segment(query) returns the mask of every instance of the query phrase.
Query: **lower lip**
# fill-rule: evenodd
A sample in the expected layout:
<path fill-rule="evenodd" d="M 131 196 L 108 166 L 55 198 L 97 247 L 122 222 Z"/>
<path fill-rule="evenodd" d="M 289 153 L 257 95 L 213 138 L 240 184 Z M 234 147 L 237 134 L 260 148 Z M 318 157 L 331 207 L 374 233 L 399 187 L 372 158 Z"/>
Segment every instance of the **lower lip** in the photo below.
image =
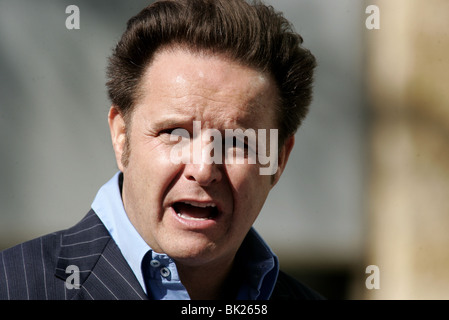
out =
<path fill-rule="evenodd" d="M 219 217 L 220 217 L 220 213 L 218 216 L 211 219 L 197 220 L 186 219 L 182 217 L 177 214 L 173 207 L 170 207 L 171 212 L 177 222 L 183 226 L 185 228 L 191 230 L 205 230 L 210 229 L 216 226 L 217 226 L 217 222 Z"/>

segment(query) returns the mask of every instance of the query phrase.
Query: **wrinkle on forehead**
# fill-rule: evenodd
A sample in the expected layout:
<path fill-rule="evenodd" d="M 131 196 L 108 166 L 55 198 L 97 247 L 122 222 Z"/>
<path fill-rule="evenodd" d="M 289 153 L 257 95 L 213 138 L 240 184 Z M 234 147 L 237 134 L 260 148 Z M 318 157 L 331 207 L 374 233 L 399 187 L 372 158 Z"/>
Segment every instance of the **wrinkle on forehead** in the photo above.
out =
<path fill-rule="evenodd" d="M 143 94 L 139 100 L 145 104 L 150 102 L 149 95 L 153 98 L 163 97 L 174 111 L 183 112 L 191 112 L 201 118 L 205 114 L 214 117 L 226 118 L 230 121 L 237 122 L 242 118 L 254 117 L 261 113 L 268 113 L 272 119 L 275 113 L 275 106 L 278 94 L 276 85 L 271 76 L 217 55 L 195 55 L 182 49 L 163 51 L 159 52 L 146 71 L 142 79 L 141 88 Z"/>

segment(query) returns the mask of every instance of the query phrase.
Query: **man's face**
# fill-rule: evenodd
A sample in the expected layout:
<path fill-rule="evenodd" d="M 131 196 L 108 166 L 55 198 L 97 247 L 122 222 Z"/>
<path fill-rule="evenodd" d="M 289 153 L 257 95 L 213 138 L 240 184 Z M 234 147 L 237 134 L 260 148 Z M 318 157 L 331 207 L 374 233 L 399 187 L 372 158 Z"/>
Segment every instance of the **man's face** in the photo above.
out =
<path fill-rule="evenodd" d="M 277 90 L 271 78 L 257 71 L 215 55 L 196 55 L 180 49 L 160 51 L 142 78 L 141 89 L 142 95 L 137 102 L 128 129 L 120 113 L 112 106 L 109 116 L 113 144 L 118 165 L 124 176 L 122 195 L 126 213 L 137 230 L 154 251 L 167 254 L 178 262 L 193 266 L 208 263 L 218 263 L 231 260 L 259 213 L 270 190 L 278 179 L 284 167 L 293 144 L 293 138 L 289 139 L 279 153 L 279 168 L 273 181 L 272 176 L 259 174 L 260 164 L 210 163 L 206 161 L 174 164 L 170 153 L 176 142 L 170 140 L 170 134 L 174 129 L 181 128 L 189 132 L 192 145 L 195 139 L 204 140 L 203 136 L 193 136 L 194 121 L 199 121 L 203 133 L 208 129 L 217 129 L 224 134 L 225 129 L 275 129 L 275 107 L 277 96 Z M 126 130 L 129 138 L 129 157 L 127 167 L 123 166 L 121 159 L 125 148 Z"/>

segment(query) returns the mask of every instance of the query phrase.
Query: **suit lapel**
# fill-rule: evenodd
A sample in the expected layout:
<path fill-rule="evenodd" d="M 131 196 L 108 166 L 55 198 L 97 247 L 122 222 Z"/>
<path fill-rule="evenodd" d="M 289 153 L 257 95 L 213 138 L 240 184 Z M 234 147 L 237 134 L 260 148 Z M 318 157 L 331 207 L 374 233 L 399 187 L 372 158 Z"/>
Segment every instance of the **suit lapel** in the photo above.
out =
<path fill-rule="evenodd" d="M 65 281 L 72 273 L 66 271 L 69 266 L 75 266 L 79 272 L 79 278 L 81 287 L 78 289 L 66 289 L 66 299 L 84 299 L 100 300 L 119 299 L 148 299 L 128 264 L 115 243 L 97 215 L 91 210 L 78 224 L 62 233 L 60 240 L 61 249 L 59 255 L 55 275 Z"/>

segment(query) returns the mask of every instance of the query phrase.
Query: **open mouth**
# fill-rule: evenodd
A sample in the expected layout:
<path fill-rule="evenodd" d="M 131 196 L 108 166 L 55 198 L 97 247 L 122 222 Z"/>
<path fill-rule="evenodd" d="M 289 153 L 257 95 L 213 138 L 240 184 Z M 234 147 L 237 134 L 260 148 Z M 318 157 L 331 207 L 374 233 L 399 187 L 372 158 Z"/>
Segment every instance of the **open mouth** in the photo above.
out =
<path fill-rule="evenodd" d="M 173 203 L 173 208 L 178 216 L 184 219 L 188 220 L 192 220 L 201 221 L 213 219 L 217 217 L 219 213 L 218 209 L 214 203 L 204 203 L 192 201 L 182 201 Z"/>

